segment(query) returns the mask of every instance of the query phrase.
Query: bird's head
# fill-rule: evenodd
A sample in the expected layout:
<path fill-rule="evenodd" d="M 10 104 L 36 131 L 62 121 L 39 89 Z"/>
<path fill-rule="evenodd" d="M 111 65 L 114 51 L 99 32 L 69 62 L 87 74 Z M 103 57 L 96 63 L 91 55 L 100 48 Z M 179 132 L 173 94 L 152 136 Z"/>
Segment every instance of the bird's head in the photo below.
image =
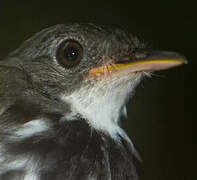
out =
<path fill-rule="evenodd" d="M 70 105 L 71 109 L 69 113 L 69 117 L 81 116 L 91 124 L 94 128 L 106 131 L 112 134 L 119 128 L 118 121 L 121 114 L 125 112 L 125 104 L 129 96 L 131 95 L 134 88 L 144 76 L 148 75 L 152 71 L 165 69 L 180 65 L 185 62 L 184 57 L 176 53 L 169 52 L 153 51 L 147 50 L 145 45 L 132 35 L 122 30 L 90 24 L 69 24 L 67 25 L 58 25 L 44 30 L 34 36 L 26 42 L 9 56 L 10 63 L 13 63 L 22 68 L 30 77 L 32 86 L 35 90 L 66 103 Z"/>

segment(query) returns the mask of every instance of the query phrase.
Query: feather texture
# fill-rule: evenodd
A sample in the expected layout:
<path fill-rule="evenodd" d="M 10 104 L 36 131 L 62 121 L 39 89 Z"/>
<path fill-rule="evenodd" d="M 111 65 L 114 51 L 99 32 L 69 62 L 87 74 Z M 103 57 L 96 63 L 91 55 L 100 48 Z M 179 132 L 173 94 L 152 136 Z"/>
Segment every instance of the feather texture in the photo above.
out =
<path fill-rule="evenodd" d="M 130 143 L 119 133 L 119 141 L 114 140 L 112 137 L 90 126 L 87 121 L 79 116 L 71 121 L 63 121 L 60 119 L 64 116 L 60 114 L 46 114 L 43 112 L 39 114 L 41 119 L 28 122 L 16 127 L 16 131 L 1 134 L 0 139 L 0 155 L 4 157 L 1 161 L 0 168 L 0 179 L 4 180 L 6 179 L 15 180 L 16 175 L 22 179 L 35 180 L 66 180 L 64 179 L 73 180 L 84 180 L 93 179 L 98 180 L 100 179 L 105 180 L 126 179 L 130 180 L 137 179 L 137 175 L 134 163 L 134 157 Z M 22 139 L 19 132 L 21 127 L 25 133 L 25 128 L 29 129 L 32 125 L 32 129 L 29 134 L 25 134 Z M 34 127 L 35 123 L 39 131 L 34 131 Z M 27 104 L 21 101 L 21 106 Z M 15 111 L 11 107 L 8 111 Z M 21 118 L 24 114 L 21 111 Z M 14 113 L 8 113 L 14 116 Z"/>

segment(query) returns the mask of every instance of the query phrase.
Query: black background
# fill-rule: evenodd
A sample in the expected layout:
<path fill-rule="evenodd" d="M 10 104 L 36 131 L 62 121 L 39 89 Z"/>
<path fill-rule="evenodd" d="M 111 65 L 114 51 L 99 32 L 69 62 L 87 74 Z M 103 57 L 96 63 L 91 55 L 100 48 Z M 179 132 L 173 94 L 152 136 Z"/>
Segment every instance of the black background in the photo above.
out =
<path fill-rule="evenodd" d="M 197 179 L 197 175 L 195 174 L 196 166 L 194 159 L 196 159 L 194 129 L 190 125 L 195 127 L 196 123 L 195 118 L 189 110 L 186 116 L 184 104 L 188 104 L 188 109 L 196 106 L 193 92 L 196 82 L 196 78 L 195 73 L 196 67 L 193 62 L 196 60 L 197 20 L 195 9 L 195 4 L 190 1 L 181 2 L 180 0 L 168 1 L 131 1 L 117 1 L 113 0 L 97 1 L 78 0 L 50 1 L 8 1 L 0 3 L 0 58 L 4 57 L 11 51 L 18 47 L 20 43 L 42 29 L 58 23 L 77 22 L 90 22 L 100 24 L 105 24 L 119 27 L 127 30 L 137 35 L 149 44 L 152 48 L 176 51 L 185 55 L 189 61 L 188 65 L 165 71 L 154 73 L 153 78 L 144 80 L 137 89 L 134 98 L 129 102 L 128 109 L 129 120 L 126 125 L 127 132 L 132 139 L 143 159 L 143 162 L 139 164 L 139 169 L 141 180 L 182 180 Z M 188 98 L 192 98 L 192 101 L 187 103 Z"/>

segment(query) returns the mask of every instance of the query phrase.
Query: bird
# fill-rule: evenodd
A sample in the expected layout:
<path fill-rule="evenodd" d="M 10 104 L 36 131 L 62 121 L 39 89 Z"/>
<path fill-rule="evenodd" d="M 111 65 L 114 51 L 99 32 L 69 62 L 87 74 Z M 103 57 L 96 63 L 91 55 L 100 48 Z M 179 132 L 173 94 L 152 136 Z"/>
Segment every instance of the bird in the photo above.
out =
<path fill-rule="evenodd" d="M 68 23 L 55 25 L 47 28 L 34 35 L 0 61 L 0 180 L 138 180 L 139 178 L 136 162 L 140 157 L 131 140 L 123 128 L 121 122 L 121 117 L 127 117 L 126 103 L 133 96 L 135 88 L 145 77 L 150 76 L 152 72 L 178 66 L 186 63 L 186 58 L 181 54 L 167 51 L 151 50 L 144 42 L 134 35 L 124 30 L 113 27 L 88 23 Z"/>

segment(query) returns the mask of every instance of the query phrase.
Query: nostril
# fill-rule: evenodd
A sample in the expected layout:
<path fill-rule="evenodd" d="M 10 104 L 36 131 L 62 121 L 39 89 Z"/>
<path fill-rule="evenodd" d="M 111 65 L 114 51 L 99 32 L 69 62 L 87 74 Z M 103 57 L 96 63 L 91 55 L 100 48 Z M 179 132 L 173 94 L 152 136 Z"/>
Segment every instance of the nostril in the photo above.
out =
<path fill-rule="evenodd" d="M 130 62 L 132 61 L 130 60 L 134 58 L 128 57 L 122 57 L 116 61 L 116 64 L 126 64 Z"/>

